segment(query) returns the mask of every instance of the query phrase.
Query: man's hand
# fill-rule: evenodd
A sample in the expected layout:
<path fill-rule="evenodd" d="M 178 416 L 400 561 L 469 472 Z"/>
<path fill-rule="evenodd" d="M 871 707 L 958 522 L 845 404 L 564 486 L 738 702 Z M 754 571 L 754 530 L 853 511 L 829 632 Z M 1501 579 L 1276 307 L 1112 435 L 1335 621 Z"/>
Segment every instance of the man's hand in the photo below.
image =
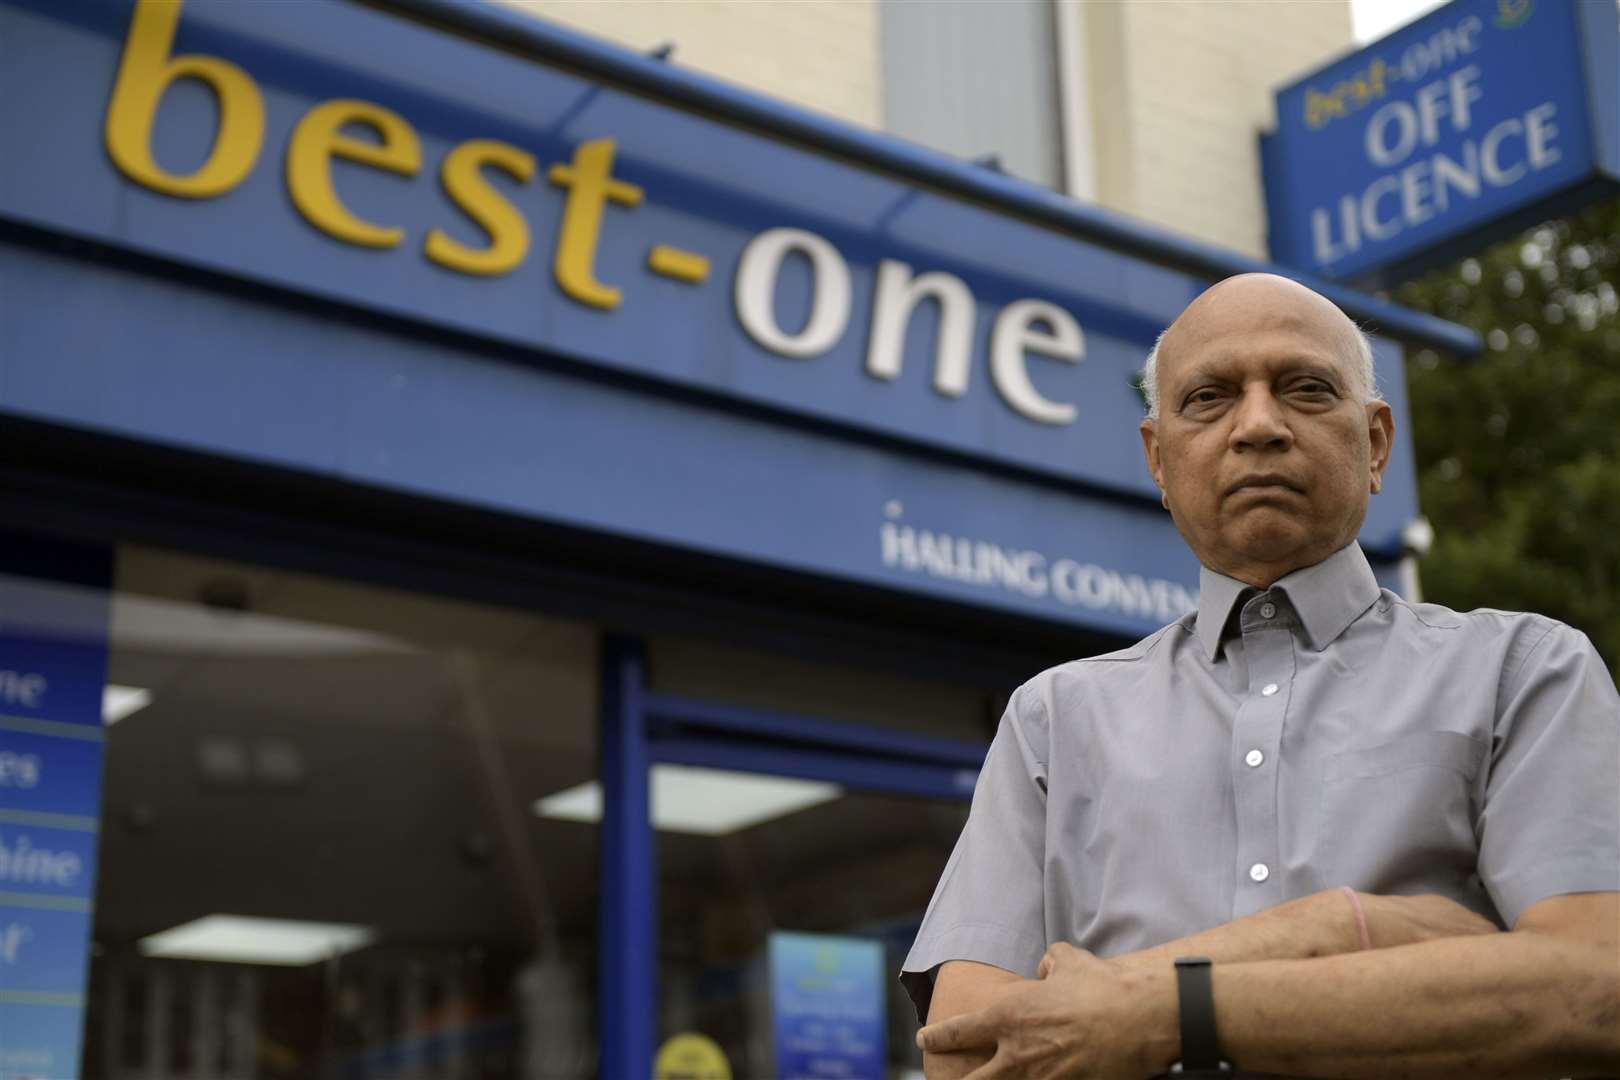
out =
<path fill-rule="evenodd" d="M 1173 975 L 1171 964 L 1176 955 L 1208 955 L 1218 963 L 1311 958 L 1353 952 L 1361 949 L 1352 906 L 1340 889 L 1316 893 L 1193 936 L 1112 959 L 1103 966 L 1150 975 Z M 1497 926 L 1451 900 L 1435 895 L 1404 897 L 1357 894 L 1367 919 L 1370 940 L 1375 949 L 1499 931 Z M 1010 995 L 1039 985 L 997 967 L 964 961 L 944 963 L 937 976 L 928 1020 L 935 1026 L 955 1016 L 983 1011 Z M 989 1062 L 997 1050 L 996 1028 L 989 1022 L 976 1022 L 966 1030 L 981 1033 L 978 1046 L 958 1042 L 950 1052 L 934 1051 L 925 1045 L 924 1069 L 930 1080 L 959 1080 Z M 1053 952 L 1049 952 L 1039 976 L 1044 980 Z"/>
<path fill-rule="evenodd" d="M 996 1077 L 1128 1077 L 1134 1080 L 1164 1072 L 1176 1056 L 1175 1037 L 1153 1037 L 1156 1032 L 1175 1032 L 1176 1004 L 1172 971 L 1148 971 L 1131 965 L 1100 960 L 1091 954 L 1060 942 L 1050 948 L 1041 961 L 1037 981 L 1015 986 L 986 1008 L 931 1024 L 918 1033 L 918 1046 L 929 1054 L 952 1053 L 995 1046 L 990 1062 L 966 1075 L 972 1080 L 991 1080 Z"/>

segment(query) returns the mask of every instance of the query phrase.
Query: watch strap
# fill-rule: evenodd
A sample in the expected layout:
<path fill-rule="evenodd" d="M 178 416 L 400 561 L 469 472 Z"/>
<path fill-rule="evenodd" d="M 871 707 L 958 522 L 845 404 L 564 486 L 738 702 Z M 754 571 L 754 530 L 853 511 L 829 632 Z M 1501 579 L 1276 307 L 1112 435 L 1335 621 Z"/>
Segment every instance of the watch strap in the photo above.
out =
<path fill-rule="evenodd" d="M 1181 1048 L 1179 1071 L 1228 1071 L 1231 1067 L 1221 1059 L 1217 1039 L 1210 960 L 1205 957 L 1182 957 L 1175 960 L 1179 1006 Z"/>

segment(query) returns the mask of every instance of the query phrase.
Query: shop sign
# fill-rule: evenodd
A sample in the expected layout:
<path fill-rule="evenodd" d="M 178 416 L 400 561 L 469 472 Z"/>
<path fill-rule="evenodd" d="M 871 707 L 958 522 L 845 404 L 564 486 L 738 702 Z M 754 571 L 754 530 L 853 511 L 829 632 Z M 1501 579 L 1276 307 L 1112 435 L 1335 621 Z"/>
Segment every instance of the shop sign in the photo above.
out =
<path fill-rule="evenodd" d="M 118 0 L 0 0 L 1 93 L 31 106 L 1 111 L 0 164 L 0 412 L 794 572 L 1139 636 L 1195 604 L 1197 568 L 1163 509 L 1141 456 L 1136 374 L 1154 338 L 1209 282 L 1013 215 L 434 29 L 366 3 L 252 4 Z M 1399 532 L 1416 513 L 1411 457 L 1398 452 L 1362 534 L 1375 562 L 1399 557 Z M 1374 342 L 1399 424 L 1406 418 L 1398 346 Z"/>
<path fill-rule="evenodd" d="M 783 1080 L 825 1080 L 842 1077 L 851 1080 L 882 1080 L 887 1074 L 884 956 L 882 943 L 858 938 L 774 931 L 769 938 L 771 1004 L 774 1026 L 775 1076 Z"/>
<path fill-rule="evenodd" d="M 1561 0 L 1454 0 L 1407 27 L 1276 92 L 1277 130 L 1262 139 L 1272 258 L 1278 262 L 1329 278 L 1356 279 L 1470 250 L 1567 206 L 1616 190 L 1620 172 L 1620 23 L 1614 3 Z"/>
<path fill-rule="evenodd" d="M 56 544 L 52 548 L 0 536 L 0 1033 L 0 1080 L 77 1076 L 94 896 L 102 756 L 101 700 L 106 662 L 108 566 L 106 557 L 90 555 L 64 575 L 51 574 L 42 563 L 59 570 L 74 559 Z"/>
<path fill-rule="evenodd" d="M 161 0 L 0 0 L 0 32 L 16 43 L 3 76 L 9 99 L 32 103 L 0 119 L 0 145 L 29 149 L 0 158 L 0 216 L 325 299 L 453 329 L 560 361 L 649 378 L 805 417 L 1152 498 L 1134 430 L 1142 409 L 1131 382 L 1156 334 L 1204 283 L 984 208 L 424 28 L 359 4 L 226 4 Z"/>

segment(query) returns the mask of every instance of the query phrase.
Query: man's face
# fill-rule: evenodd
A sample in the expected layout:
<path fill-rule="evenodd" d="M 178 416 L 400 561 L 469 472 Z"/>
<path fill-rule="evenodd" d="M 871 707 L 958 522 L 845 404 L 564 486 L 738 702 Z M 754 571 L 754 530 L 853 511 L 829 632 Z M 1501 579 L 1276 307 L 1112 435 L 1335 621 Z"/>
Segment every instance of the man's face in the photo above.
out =
<path fill-rule="evenodd" d="M 1357 350 L 1353 327 L 1327 300 L 1288 280 L 1258 273 L 1228 280 L 1207 291 L 1176 321 L 1160 348 L 1158 376 L 1160 416 L 1141 425 L 1148 464 L 1179 529 L 1205 566 L 1263 588 L 1290 571 L 1317 563 L 1355 538 L 1365 516 L 1369 495 L 1379 490 L 1393 435 L 1392 413 L 1384 402 L 1364 403 L 1356 373 Z"/>

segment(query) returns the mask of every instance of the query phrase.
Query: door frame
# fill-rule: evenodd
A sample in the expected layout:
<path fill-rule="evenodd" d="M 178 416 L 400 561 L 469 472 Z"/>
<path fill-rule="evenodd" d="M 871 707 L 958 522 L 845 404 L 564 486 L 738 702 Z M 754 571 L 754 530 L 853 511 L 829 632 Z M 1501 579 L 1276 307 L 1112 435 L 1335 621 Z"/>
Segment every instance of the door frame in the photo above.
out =
<path fill-rule="evenodd" d="M 961 801 L 969 800 L 988 746 L 966 741 L 871 728 L 815 717 L 741 707 L 652 691 L 646 685 L 645 648 L 639 639 L 611 635 L 604 642 L 601 660 L 600 780 L 603 796 L 599 873 L 600 895 L 598 1010 L 602 1080 L 647 1080 L 651 1077 L 659 1027 L 657 837 L 651 821 L 650 772 L 655 763 L 699 766 L 828 782 L 871 793 Z"/>

